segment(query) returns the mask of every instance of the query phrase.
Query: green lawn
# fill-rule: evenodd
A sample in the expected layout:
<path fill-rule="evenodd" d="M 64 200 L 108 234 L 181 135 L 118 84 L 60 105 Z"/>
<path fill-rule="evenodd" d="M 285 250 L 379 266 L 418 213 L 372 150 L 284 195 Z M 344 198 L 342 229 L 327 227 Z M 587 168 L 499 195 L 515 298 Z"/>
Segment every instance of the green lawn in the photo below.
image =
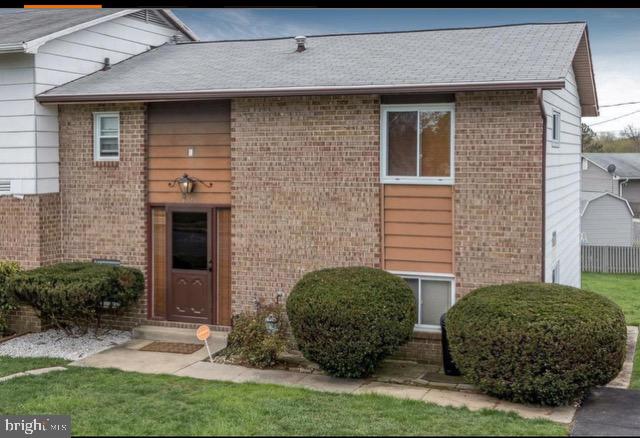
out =
<path fill-rule="evenodd" d="M 563 426 L 543 420 L 525 420 L 515 414 L 492 411 L 471 412 L 465 409 L 441 407 L 421 402 L 371 395 L 348 395 L 324 393 L 302 389 L 260 384 L 239 384 L 201 380 L 165 375 L 149 375 L 111 370 L 72 367 L 67 371 L 38 376 L 22 377 L 0 384 L 0 414 L 48 413 L 72 415 L 72 433 L 82 435 L 375 435 L 567 435 L 567 430 Z"/>
<path fill-rule="evenodd" d="M 63 359 L 53 358 L 13 358 L 5 356 L 0 356 L 0 377 L 9 375 L 20 372 L 34 369 L 58 366 L 67 364 L 69 361 Z"/>
<path fill-rule="evenodd" d="M 640 275 L 628 274 L 612 274 L 590 273 L 582 273 L 582 288 L 596 292 L 606 296 L 619 305 L 623 310 L 627 324 L 636 326 L 640 325 Z"/>
<path fill-rule="evenodd" d="M 593 291 L 606 296 L 619 305 L 622 309 L 625 315 L 625 319 L 628 325 L 640 326 L 640 275 L 628 274 L 612 274 L 590 273 L 582 273 L 582 288 Z M 637 348 L 634 361 L 634 366 L 631 384 L 631 388 L 640 389 L 640 348 Z"/>

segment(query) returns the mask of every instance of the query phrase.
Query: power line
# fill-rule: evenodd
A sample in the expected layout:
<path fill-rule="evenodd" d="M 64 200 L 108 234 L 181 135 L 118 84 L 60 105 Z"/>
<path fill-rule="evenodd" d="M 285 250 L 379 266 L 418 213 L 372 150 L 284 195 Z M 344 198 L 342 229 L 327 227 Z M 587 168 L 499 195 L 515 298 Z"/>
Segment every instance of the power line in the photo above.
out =
<path fill-rule="evenodd" d="M 635 110 L 635 111 L 616 117 L 595 123 L 592 123 L 588 126 L 594 126 L 606 123 L 612 121 L 620 119 L 637 113 L 640 113 L 640 110 Z"/>
<path fill-rule="evenodd" d="M 633 102 L 628 102 L 620 103 L 605 105 L 600 105 L 599 104 L 600 108 L 613 107 L 629 105 L 640 104 L 640 101 L 631 101 Z"/>

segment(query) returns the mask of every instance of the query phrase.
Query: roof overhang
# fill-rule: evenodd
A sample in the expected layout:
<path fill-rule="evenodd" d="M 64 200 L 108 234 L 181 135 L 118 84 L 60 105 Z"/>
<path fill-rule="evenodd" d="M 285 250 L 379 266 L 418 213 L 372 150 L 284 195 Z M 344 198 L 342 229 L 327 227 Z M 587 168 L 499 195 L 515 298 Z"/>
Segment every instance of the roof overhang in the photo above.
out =
<path fill-rule="evenodd" d="M 577 86 L 581 107 L 583 117 L 595 117 L 599 115 L 599 108 L 592 59 L 587 26 L 586 25 L 583 34 L 579 41 L 571 64 L 576 78 Z"/>
<path fill-rule="evenodd" d="M 38 48 L 49 41 L 92 26 L 135 12 L 137 9 L 124 9 L 108 15 L 102 16 L 92 20 L 73 26 L 64 29 L 33 40 L 12 44 L 0 45 L 0 53 L 10 53 L 21 52 L 34 54 L 37 53 Z"/>
<path fill-rule="evenodd" d="M 139 11 L 141 9 L 123 9 L 125 10 L 116 11 L 111 14 L 107 15 L 73 26 L 64 29 L 36 39 L 19 43 L 4 44 L 0 44 L 0 53 L 26 53 L 35 54 L 42 45 L 52 40 L 87 28 L 105 22 Z M 160 9 L 160 12 L 173 24 L 181 31 L 194 41 L 198 41 L 198 38 L 192 30 L 187 26 L 168 9 Z"/>
<path fill-rule="evenodd" d="M 294 87 L 238 89 L 198 90 L 167 92 L 100 94 L 70 95 L 55 94 L 49 95 L 44 93 L 35 97 L 41 103 L 61 104 L 70 103 L 115 102 L 137 102 L 224 99 L 239 97 L 258 97 L 281 96 L 345 94 L 401 94 L 454 92 L 499 90 L 546 89 L 562 89 L 565 85 L 564 79 L 556 80 L 485 82 L 390 85 L 331 86 Z"/>

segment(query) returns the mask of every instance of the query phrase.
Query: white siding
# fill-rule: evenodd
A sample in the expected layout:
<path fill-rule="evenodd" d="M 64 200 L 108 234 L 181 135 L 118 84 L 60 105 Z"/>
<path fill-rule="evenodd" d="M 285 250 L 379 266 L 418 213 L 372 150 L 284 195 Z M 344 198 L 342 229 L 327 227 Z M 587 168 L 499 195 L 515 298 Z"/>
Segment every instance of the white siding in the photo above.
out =
<path fill-rule="evenodd" d="M 572 70 L 567 77 L 566 86 L 563 90 L 543 91 L 543 99 L 547 117 L 546 173 L 545 238 L 545 281 L 550 282 L 552 278 L 552 271 L 556 263 L 560 263 L 560 283 L 573 286 L 580 287 L 581 283 L 580 248 L 580 228 L 581 112 L 575 77 Z M 554 110 L 561 113 L 560 137 L 558 142 L 552 141 L 552 115 Z M 554 231 L 557 237 L 556 247 L 551 246 Z"/>
<path fill-rule="evenodd" d="M 36 168 L 35 130 L 36 124 L 34 90 L 34 55 L 20 54 L 6 54 L 0 55 L 0 181 L 12 181 L 12 190 L 35 188 Z"/>
<path fill-rule="evenodd" d="M 57 192 L 59 188 L 58 175 L 58 128 L 57 107 L 39 105 L 34 99 L 34 95 L 102 69 L 105 58 L 110 58 L 110 62 L 114 64 L 167 42 L 179 30 L 127 17 L 120 17 L 50 41 L 41 46 L 35 55 L 17 54 L 0 54 L 0 180 L 10 179 L 16 181 L 11 185 L 14 193 L 25 194 Z"/>
<path fill-rule="evenodd" d="M 582 169 L 581 182 L 582 191 L 597 192 L 608 192 L 619 196 L 618 184 L 608 172 L 590 162 L 584 158 L 581 159 L 587 162 L 587 170 Z"/>

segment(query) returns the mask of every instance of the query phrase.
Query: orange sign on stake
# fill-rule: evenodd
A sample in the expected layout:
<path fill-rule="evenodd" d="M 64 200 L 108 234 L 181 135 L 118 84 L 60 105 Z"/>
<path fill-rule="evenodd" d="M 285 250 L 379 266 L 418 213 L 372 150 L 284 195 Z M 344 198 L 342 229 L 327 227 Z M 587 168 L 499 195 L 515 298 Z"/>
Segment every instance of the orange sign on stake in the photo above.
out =
<path fill-rule="evenodd" d="M 197 328 L 196 332 L 196 336 L 198 340 L 204 341 L 206 346 L 209 357 L 211 363 L 213 363 L 211 352 L 208 343 L 207 339 L 209 338 L 210 334 L 210 330 L 208 326 L 206 325 L 202 325 Z"/>

